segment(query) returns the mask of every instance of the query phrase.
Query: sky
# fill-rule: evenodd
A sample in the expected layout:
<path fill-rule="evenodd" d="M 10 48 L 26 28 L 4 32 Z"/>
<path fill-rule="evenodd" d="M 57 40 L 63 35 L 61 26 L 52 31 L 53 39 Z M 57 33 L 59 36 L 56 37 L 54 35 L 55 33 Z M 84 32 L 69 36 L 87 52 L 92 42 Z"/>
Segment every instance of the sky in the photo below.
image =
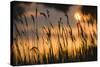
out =
<path fill-rule="evenodd" d="M 14 1 L 16 2 L 12 2 L 12 10 L 13 14 L 12 12 L 13 17 L 12 17 L 14 22 L 13 23 L 18 26 L 19 30 L 23 29 L 22 25 L 21 27 L 20 25 L 21 21 L 25 22 L 25 17 L 26 15 L 26 19 L 29 25 L 30 25 L 28 29 L 30 30 L 27 32 L 31 32 L 33 28 L 31 28 L 36 26 L 32 26 L 35 24 L 32 23 L 33 21 L 31 16 L 33 16 L 35 21 L 38 26 L 39 29 L 41 30 L 41 29 L 44 25 L 47 26 L 48 26 L 48 22 L 51 22 L 54 27 L 56 27 L 58 23 L 59 20 L 60 22 L 60 17 L 63 24 L 64 25 L 68 25 L 67 22 L 68 21 L 71 27 L 75 27 L 76 26 L 76 22 L 78 22 L 75 18 L 74 16 L 76 12 L 82 12 L 82 13 L 87 15 L 88 14 L 92 15 L 94 19 L 95 17 L 97 20 L 97 7 L 92 5 L 88 6 L 90 5 L 78 5 L 72 4 L 74 5 L 70 4 L 58 4 L 52 3 L 54 4 L 46 3 L 41 3 L 37 2 L 39 3 L 29 2 L 20 2 L 16 1 L 18 2 Z M 44 13 L 45 14 L 47 18 L 44 18 L 46 17 L 42 14 L 40 13 Z M 36 8 L 37 10 L 37 20 L 36 17 Z M 47 11 L 49 11 L 49 17 L 48 19 L 48 15 Z M 15 31 L 15 26 L 13 25 L 14 26 L 13 30 Z M 67 20 L 67 19 L 66 15 L 68 16 L 68 19 L 69 20 Z"/>

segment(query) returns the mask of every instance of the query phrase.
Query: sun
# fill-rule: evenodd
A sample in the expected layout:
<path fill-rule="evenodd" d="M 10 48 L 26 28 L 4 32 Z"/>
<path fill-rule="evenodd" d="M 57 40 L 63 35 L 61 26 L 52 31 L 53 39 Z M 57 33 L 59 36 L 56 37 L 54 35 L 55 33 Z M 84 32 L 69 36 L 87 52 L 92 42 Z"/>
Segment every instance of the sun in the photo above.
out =
<path fill-rule="evenodd" d="M 80 13 L 76 12 L 78 13 L 75 13 L 74 18 L 75 16 L 75 19 L 79 21 L 80 19 L 81 21 L 81 17 Z"/>

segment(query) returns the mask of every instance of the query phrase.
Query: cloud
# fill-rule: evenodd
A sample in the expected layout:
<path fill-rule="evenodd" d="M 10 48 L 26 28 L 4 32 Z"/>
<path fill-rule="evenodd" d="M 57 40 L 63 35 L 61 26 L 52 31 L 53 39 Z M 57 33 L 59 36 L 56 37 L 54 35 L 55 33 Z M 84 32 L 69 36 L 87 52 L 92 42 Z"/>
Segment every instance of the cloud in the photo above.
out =
<path fill-rule="evenodd" d="M 67 13 L 69 18 L 69 21 L 71 26 L 75 26 L 76 25 L 75 22 L 77 22 L 74 17 L 75 13 L 77 12 L 81 12 L 82 6 L 78 5 L 80 6 L 71 6 L 68 11 Z"/>
<path fill-rule="evenodd" d="M 84 6 L 82 7 L 82 11 L 84 14 L 88 14 L 88 13 L 92 15 L 93 17 L 97 19 L 97 7 L 95 6 Z"/>
<path fill-rule="evenodd" d="M 14 1 L 11 3 L 11 7 L 13 18 L 13 19 L 17 20 L 19 17 L 20 16 L 24 14 L 26 12 L 33 8 L 32 5 L 34 5 L 30 2 L 24 2 Z"/>
<path fill-rule="evenodd" d="M 49 8 L 53 8 L 59 11 L 65 12 L 68 11 L 68 10 L 71 5 L 60 4 L 52 3 L 54 4 L 48 3 L 44 3 L 42 4 L 46 6 L 45 7 Z"/>

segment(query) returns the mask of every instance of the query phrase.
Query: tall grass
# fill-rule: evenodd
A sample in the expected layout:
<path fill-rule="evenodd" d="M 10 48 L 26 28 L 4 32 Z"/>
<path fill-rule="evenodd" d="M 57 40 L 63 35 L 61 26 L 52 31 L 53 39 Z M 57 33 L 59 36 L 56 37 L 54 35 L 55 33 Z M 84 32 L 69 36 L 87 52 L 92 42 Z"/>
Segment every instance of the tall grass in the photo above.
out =
<path fill-rule="evenodd" d="M 46 10 L 46 13 L 40 12 L 39 12 L 37 8 L 36 9 L 36 14 L 35 16 L 31 15 L 30 17 L 32 18 L 32 22 L 30 24 L 27 18 L 28 17 L 24 15 L 24 16 L 18 21 L 22 23 L 15 23 L 16 38 L 13 39 L 13 44 L 11 45 L 13 61 L 13 65 L 34 64 L 40 64 L 55 63 L 70 62 L 77 61 L 81 61 L 96 60 L 97 54 L 96 55 L 97 47 L 97 28 L 96 28 L 97 26 L 95 20 L 96 19 L 89 21 L 92 23 L 88 23 L 87 21 L 83 20 L 78 23 L 77 23 L 76 27 L 71 27 L 69 20 L 68 15 L 65 14 L 66 20 L 67 18 L 66 25 L 62 21 L 62 17 L 60 17 L 57 23 L 57 25 L 53 25 L 53 21 L 52 23 L 50 19 L 50 14 L 49 10 Z M 42 27 L 41 29 L 38 25 L 42 21 L 38 19 L 38 12 L 42 16 L 44 17 L 46 25 L 44 23 Z"/>

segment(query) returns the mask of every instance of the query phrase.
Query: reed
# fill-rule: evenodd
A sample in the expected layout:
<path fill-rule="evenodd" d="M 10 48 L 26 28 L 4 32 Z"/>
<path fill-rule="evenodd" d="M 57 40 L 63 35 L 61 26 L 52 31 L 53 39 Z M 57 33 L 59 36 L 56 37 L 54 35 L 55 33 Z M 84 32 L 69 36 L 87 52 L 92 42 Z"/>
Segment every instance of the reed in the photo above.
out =
<path fill-rule="evenodd" d="M 37 8 L 36 7 L 35 13 L 36 11 L 35 16 L 31 15 L 30 16 L 31 20 L 32 19 L 31 25 L 32 27 L 31 32 L 32 30 L 32 36 L 29 35 L 28 32 L 30 25 L 26 15 L 23 15 L 24 20 L 19 20 L 20 23 L 15 23 L 15 26 L 14 24 L 16 31 L 16 37 L 13 39 L 13 43 L 11 48 L 13 51 L 12 50 L 13 58 L 13 63 L 14 65 L 27 64 L 40 64 L 55 63 L 70 62 L 75 61 L 92 60 L 87 58 L 91 57 L 90 58 L 94 57 L 95 60 L 97 56 L 95 52 L 97 47 L 96 45 L 97 37 L 97 28 L 96 23 L 92 20 L 89 21 L 89 24 L 87 20 L 83 20 L 78 23 L 77 24 L 75 28 L 76 28 L 77 33 L 74 36 L 74 26 L 73 28 L 70 24 L 68 15 L 66 13 L 65 16 L 67 21 L 65 26 L 65 22 L 62 22 L 62 17 L 60 17 L 58 21 L 56 26 L 54 26 L 50 19 L 50 11 L 48 10 L 46 10 L 46 13 L 42 12 L 39 12 Z M 38 27 L 40 21 L 41 22 L 38 18 L 38 14 L 39 14 L 44 17 L 45 21 L 46 21 L 44 25 L 43 23 L 42 30 L 39 26 Z M 21 25 L 22 25 L 23 30 L 22 31 L 18 30 L 21 29 L 17 27 L 19 27 L 18 24 Z M 54 38 L 54 33 L 57 36 L 55 37 Z M 85 30 L 84 28 L 86 28 L 86 32 Z M 41 33 L 40 30 L 40 28 L 41 29 Z M 82 22 L 84 21 L 84 23 Z M 41 35 L 42 34 L 44 35 Z"/>

